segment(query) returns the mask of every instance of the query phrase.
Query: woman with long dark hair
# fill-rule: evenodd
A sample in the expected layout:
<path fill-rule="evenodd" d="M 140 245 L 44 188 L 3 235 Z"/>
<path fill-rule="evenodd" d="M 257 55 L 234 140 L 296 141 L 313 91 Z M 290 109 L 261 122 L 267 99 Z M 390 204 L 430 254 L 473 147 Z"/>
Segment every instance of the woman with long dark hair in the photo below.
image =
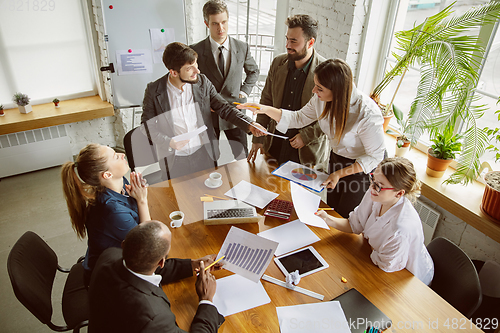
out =
<path fill-rule="evenodd" d="M 83 265 L 85 269 L 85 282 L 88 287 L 91 273 L 100 254 L 109 247 L 120 247 L 127 233 L 139 223 L 150 220 L 147 198 L 147 185 L 140 173 L 131 172 L 130 177 L 130 184 L 124 176 L 129 170 L 129 166 L 124 154 L 115 152 L 112 148 L 96 144 L 89 144 L 81 150 L 75 162 L 67 162 L 63 165 L 61 173 L 64 193 L 72 225 L 79 238 L 83 239 L 88 234 L 88 248 Z"/>
<path fill-rule="evenodd" d="M 301 128 L 317 120 L 323 132 L 328 136 L 331 148 L 329 167 L 330 175 L 323 185 L 328 189 L 327 203 L 341 215 L 346 216 L 360 203 L 370 184 L 368 175 L 384 158 L 385 148 L 382 125 L 383 119 L 380 110 L 374 101 L 355 87 L 351 70 L 347 63 L 340 59 L 329 59 L 317 66 L 314 72 L 315 87 L 313 89 L 314 96 L 303 108 L 295 112 L 262 105 L 254 103 L 246 103 L 238 106 L 239 109 L 251 109 L 255 114 L 264 113 L 278 122 L 276 129 L 283 133 L 289 128 Z"/>

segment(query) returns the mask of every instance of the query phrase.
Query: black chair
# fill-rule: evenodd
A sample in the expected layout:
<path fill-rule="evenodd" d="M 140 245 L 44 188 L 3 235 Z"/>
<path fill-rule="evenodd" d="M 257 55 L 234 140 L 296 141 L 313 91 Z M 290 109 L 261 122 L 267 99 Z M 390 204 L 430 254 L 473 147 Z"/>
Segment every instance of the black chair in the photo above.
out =
<path fill-rule="evenodd" d="M 14 292 L 18 300 L 36 317 L 54 331 L 60 332 L 67 331 L 79 332 L 80 328 L 88 325 L 89 311 L 88 293 L 83 282 L 83 265 L 78 261 L 70 270 L 62 268 L 58 265 L 58 259 L 54 251 L 35 233 L 28 231 L 18 240 L 10 251 L 7 263 L 8 272 Z M 64 286 L 62 301 L 62 313 L 67 326 L 59 326 L 52 323 L 52 315 L 53 311 L 51 295 L 54 281 L 57 270 L 65 273 L 69 273 Z"/>
<path fill-rule="evenodd" d="M 124 145 L 125 151 L 129 165 L 132 171 L 137 167 L 147 166 L 158 162 L 158 160 L 155 148 L 152 142 L 148 138 L 148 137 L 141 132 L 140 127 L 136 127 L 127 133 L 124 138 Z M 156 172 L 149 174 L 143 176 L 148 182 L 151 185 L 162 181 L 161 176 L 161 171 L 156 171 Z"/>
<path fill-rule="evenodd" d="M 500 320 L 500 264 L 490 261 L 485 262 L 480 260 L 472 260 L 478 273 L 482 291 L 482 300 L 481 304 L 471 317 L 471 321 L 477 326 L 485 332 L 492 333 L 496 331 L 495 328 L 498 328 L 498 323 Z"/>
<path fill-rule="evenodd" d="M 453 243 L 446 238 L 438 237 L 433 240 L 428 244 L 427 249 L 433 259 L 435 271 L 430 287 L 438 294 L 469 319 L 479 306 L 482 300 L 481 288 L 478 275 L 474 265 L 466 253 Z"/>

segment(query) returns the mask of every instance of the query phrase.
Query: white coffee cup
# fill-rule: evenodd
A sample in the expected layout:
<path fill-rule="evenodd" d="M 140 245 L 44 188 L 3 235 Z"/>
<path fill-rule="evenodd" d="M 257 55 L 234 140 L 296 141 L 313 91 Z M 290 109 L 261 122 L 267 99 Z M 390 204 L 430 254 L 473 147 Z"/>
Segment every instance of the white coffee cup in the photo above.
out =
<path fill-rule="evenodd" d="M 212 172 L 209 176 L 209 183 L 211 186 L 215 186 L 219 185 L 222 181 L 222 176 L 220 173 L 216 172 Z"/>
<path fill-rule="evenodd" d="M 169 218 L 171 219 L 171 223 L 170 224 L 171 228 L 178 228 L 182 225 L 184 217 L 184 213 L 181 211 L 175 211 L 171 213 L 170 212 Z"/>

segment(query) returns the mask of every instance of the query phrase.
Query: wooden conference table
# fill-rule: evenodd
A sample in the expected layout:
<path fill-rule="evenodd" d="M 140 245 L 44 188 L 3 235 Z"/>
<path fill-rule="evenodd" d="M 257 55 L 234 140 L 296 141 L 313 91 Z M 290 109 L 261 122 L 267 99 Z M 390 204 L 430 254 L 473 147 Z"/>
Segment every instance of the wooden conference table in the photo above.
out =
<path fill-rule="evenodd" d="M 369 257 L 371 248 L 361 235 L 348 234 L 337 231 L 311 227 L 321 240 L 312 245 L 329 264 L 329 268 L 305 277 L 300 280 L 299 286 L 324 295 L 324 301 L 333 299 L 351 288 L 355 288 L 392 319 L 394 325 L 385 332 L 482 332 L 460 313 L 406 270 L 392 273 L 385 273 L 371 262 Z M 154 185 L 149 188 L 149 202 L 151 217 L 170 225 L 169 214 L 175 210 L 182 210 L 185 214 L 183 226 L 172 230 L 172 246 L 168 257 L 189 258 L 197 258 L 218 253 L 231 225 L 204 226 L 203 221 L 203 212 L 200 198 L 204 193 L 224 197 L 225 192 L 242 180 L 245 180 L 279 194 L 279 199 L 291 200 L 289 182 L 270 173 L 271 169 L 260 155 L 254 164 L 242 160 L 217 168 L 223 176 L 223 185 L 216 189 L 209 189 L 203 183 L 212 169 Z M 320 302 L 319 300 L 265 281 L 261 280 L 271 300 L 271 303 L 227 317 L 219 332 L 279 332 L 279 325 L 275 307 Z M 198 305 L 198 298 L 194 287 L 195 276 L 163 287 L 171 302 L 172 310 L 176 316 L 178 325 L 183 329 L 188 330 Z M 236 226 L 249 232 L 256 233 L 281 225 L 285 221 L 274 218 L 267 217 L 262 222 L 249 224 L 240 224 Z M 265 274 L 284 281 L 284 276 L 272 260 Z M 223 270 L 214 272 L 217 279 L 234 273 Z M 340 282 L 342 277 L 347 278 L 347 283 Z M 295 211 L 291 220 L 296 219 Z"/>

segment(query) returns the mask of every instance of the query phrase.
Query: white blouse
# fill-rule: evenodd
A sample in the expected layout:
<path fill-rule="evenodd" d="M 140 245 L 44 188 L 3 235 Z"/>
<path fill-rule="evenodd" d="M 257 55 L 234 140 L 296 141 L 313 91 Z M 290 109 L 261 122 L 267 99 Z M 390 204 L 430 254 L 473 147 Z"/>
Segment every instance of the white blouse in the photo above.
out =
<path fill-rule="evenodd" d="M 383 160 L 385 149 L 385 145 L 383 133 L 383 117 L 379 108 L 374 101 L 364 94 L 353 85 L 349 114 L 348 115 L 344 132 L 338 143 L 334 140 L 335 134 L 335 128 L 331 128 L 329 118 L 325 118 L 318 120 L 324 109 L 325 102 L 320 101 L 315 93 L 311 99 L 303 108 L 298 111 L 294 111 L 282 110 L 282 115 L 276 129 L 284 134 L 288 128 L 301 128 L 308 125 L 317 120 L 322 131 L 326 134 L 329 139 L 330 145 L 334 153 L 347 158 L 354 159 L 359 163 L 365 173 L 369 173 Z"/>
<path fill-rule="evenodd" d="M 363 233 L 373 250 L 370 256 L 374 264 L 386 272 L 392 272 L 401 270 L 405 268 L 428 286 L 432 280 L 434 271 L 433 261 L 424 244 L 424 236 L 421 221 L 417 212 L 409 200 L 404 196 L 382 216 L 378 216 L 381 208 L 381 203 L 371 201 L 371 191 L 368 190 L 360 203 L 349 216 L 349 222 L 354 234 Z"/>

